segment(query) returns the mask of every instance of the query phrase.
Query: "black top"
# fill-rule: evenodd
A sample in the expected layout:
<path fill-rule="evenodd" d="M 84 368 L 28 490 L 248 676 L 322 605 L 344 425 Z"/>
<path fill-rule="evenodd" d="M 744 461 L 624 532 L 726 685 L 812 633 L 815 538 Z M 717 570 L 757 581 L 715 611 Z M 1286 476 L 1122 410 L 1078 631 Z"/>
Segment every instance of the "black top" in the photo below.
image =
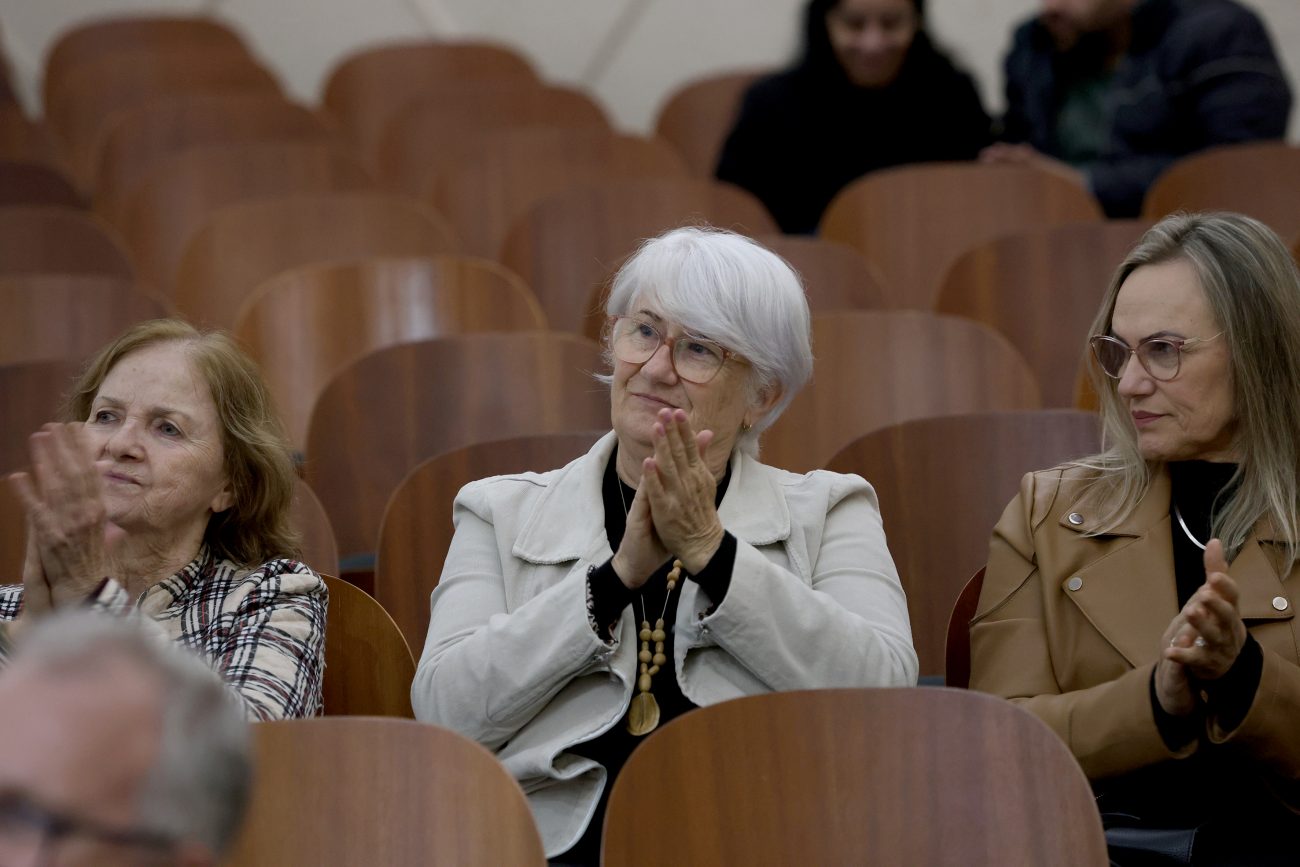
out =
<path fill-rule="evenodd" d="M 637 592 L 626 588 L 613 568 L 612 559 L 591 571 L 588 578 L 593 622 L 601 627 L 603 637 L 610 638 L 609 628 L 617 624 L 628 604 L 634 604 L 633 614 L 638 624 L 645 619 L 652 624 L 662 616 L 665 622 L 664 652 L 669 661 L 652 679 L 652 691 L 660 709 L 660 726 L 698 706 L 682 694 L 673 662 L 676 612 L 682 593 L 682 583 L 666 601 L 666 580 L 672 561 L 665 562 Z M 558 859 L 566 865 L 597 865 L 605 810 L 614 779 L 644 737 L 629 734 L 622 719 L 609 730 L 593 740 L 573 746 L 571 752 L 598 761 L 609 774 L 591 822 L 578 842 Z M 603 479 L 602 492 L 606 531 L 611 550 L 618 551 L 626 526 L 625 507 L 629 507 L 637 491 L 621 482 L 616 471 L 617 447 L 609 460 Z M 736 539 L 727 532 L 718 550 L 699 575 L 684 574 L 686 578 L 696 582 L 715 607 L 721 603 L 729 587 L 736 554 Z M 730 464 L 717 487 L 715 505 L 720 505 L 730 482 Z"/>
<path fill-rule="evenodd" d="M 746 188 L 763 202 L 784 233 L 814 233 L 829 202 L 847 183 L 872 170 L 908 163 L 973 159 L 990 140 L 990 123 L 971 78 L 959 70 L 919 31 L 894 82 L 880 89 L 854 86 L 837 63 L 805 61 L 797 66 L 756 82 L 745 95 L 737 121 L 725 143 L 716 172 L 718 179 Z"/>

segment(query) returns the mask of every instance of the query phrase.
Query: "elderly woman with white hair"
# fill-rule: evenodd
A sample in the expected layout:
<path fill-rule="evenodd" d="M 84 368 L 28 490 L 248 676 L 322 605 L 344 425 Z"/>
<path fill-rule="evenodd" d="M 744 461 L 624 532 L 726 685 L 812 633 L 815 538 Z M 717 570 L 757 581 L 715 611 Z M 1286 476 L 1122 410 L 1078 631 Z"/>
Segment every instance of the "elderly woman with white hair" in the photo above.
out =
<path fill-rule="evenodd" d="M 796 476 L 757 461 L 758 438 L 812 374 L 809 315 L 800 280 L 783 260 L 746 237 L 721 231 L 685 227 L 646 242 L 616 275 L 607 307 L 612 430 L 586 454 L 560 470 L 487 478 L 464 487 L 454 504 L 456 530 L 432 604 L 430 628 L 411 694 L 417 717 L 464 733 L 494 750 L 526 789 L 549 855 L 568 863 L 596 863 L 603 806 L 613 779 L 641 738 L 668 720 L 699 706 L 775 690 L 913 685 L 917 674 L 904 593 L 886 545 L 874 491 L 862 478 L 821 471 Z"/>

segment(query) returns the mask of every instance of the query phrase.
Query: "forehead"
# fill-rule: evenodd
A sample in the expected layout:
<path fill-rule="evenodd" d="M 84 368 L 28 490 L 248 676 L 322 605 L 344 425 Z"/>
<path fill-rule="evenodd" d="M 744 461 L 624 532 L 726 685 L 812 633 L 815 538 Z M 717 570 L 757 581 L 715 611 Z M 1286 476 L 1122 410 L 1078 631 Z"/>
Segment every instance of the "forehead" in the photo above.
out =
<path fill-rule="evenodd" d="M 1156 334 L 1167 332 L 1173 336 L 1190 337 L 1206 337 L 1219 330 L 1214 312 L 1192 265 L 1186 259 L 1175 259 L 1157 264 L 1140 266 L 1129 275 L 1118 292 L 1112 317 L 1112 331 L 1122 339 L 1131 344 Z"/>
<path fill-rule="evenodd" d="M 912 0 L 841 0 L 833 9 L 838 15 L 848 18 L 861 18 L 888 15 L 897 15 L 911 12 L 914 8 Z"/>
<path fill-rule="evenodd" d="M 178 341 L 136 349 L 119 359 L 107 373 L 97 394 L 125 401 L 137 401 L 180 409 L 192 413 L 210 411 L 215 417 L 215 406 L 206 383 L 197 368 L 187 347 Z"/>

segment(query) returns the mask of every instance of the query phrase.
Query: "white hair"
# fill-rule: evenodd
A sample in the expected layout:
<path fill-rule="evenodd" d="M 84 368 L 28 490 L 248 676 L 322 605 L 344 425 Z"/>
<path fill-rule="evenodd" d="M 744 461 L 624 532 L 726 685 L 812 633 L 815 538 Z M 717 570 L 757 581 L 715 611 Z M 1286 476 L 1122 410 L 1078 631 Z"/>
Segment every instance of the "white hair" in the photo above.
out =
<path fill-rule="evenodd" d="M 757 455 L 759 434 L 774 423 L 811 376 L 813 365 L 808 304 L 800 278 L 785 260 L 748 237 L 729 231 L 704 226 L 678 228 L 644 242 L 614 276 L 605 313 L 616 317 L 633 312 L 641 303 L 651 302 L 662 315 L 696 336 L 706 337 L 743 357 L 752 367 L 751 401 L 755 402 L 772 387 L 781 390 L 780 400 L 737 441 L 737 447 Z"/>
<path fill-rule="evenodd" d="M 162 738 L 156 759 L 143 788 L 137 808 L 143 827 L 173 840 L 199 842 L 219 857 L 233 841 L 243 815 L 251 783 L 249 726 L 237 699 L 207 664 L 183 647 L 144 631 L 134 618 L 116 618 L 84 609 L 45 617 L 20 641 L 17 657 L 41 671 L 56 671 L 114 654 L 136 663 L 146 676 L 158 680 Z"/>

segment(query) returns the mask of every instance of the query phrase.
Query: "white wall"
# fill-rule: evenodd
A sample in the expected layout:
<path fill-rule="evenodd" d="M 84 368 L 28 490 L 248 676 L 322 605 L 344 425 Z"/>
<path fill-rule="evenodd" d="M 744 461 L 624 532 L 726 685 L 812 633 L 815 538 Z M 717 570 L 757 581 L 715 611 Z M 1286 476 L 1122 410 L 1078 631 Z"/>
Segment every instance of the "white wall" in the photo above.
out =
<path fill-rule="evenodd" d="M 307 103 L 316 101 L 329 68 L 351 49 L 384 39 L 422 36 L 471 36 L 496 38 L 521 48 L 550 80 L 583 86 L 597 95 L 618 125 L 633 131 L 648 130 L 665 95 L 684 81 L 712 70 L 783 64 L 795 50 L 803 0 L 152 0 L 0 0 L 0 26 L 26 100 L 34 107 L 42 58 L 59 31 L 84 18 L 135 10 L 210 11 L 242 28 L 263 59 L 280 74 L 289 92 Z M 1014 24 L 1036 8 L 1037 0 L 929 0 L 930 27 L 978 79 L 990 109 L 1001 108 L 1000 59 Z M 1300 95 L 1300 4 L 1297 0 L 1241 0 L 1263 14 L 1291 76 L 1294 91 Z M 1300 143 L 1300 109 L 1292 117 L 1291 138 Z"/>

